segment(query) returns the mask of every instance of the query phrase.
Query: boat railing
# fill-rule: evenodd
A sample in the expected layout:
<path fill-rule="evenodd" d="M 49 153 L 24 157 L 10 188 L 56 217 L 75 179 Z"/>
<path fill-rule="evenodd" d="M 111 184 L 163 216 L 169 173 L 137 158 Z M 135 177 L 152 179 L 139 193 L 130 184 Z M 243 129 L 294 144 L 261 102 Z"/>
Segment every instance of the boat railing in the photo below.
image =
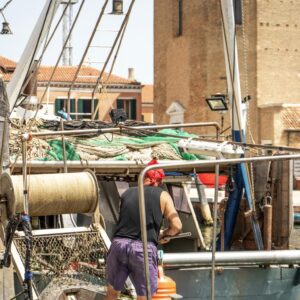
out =
<path fill-rule="evenodd" d="M 193 161 L 187 162 L 185 161 L 173 163 L 162 163 L 154 165 L 147 166 L 140 174 L 138 178 L 139 206 L 141 233 L 143 245 L 144 257 L 145 275 L 147 291 L 147 299 L 151 299 L 151 295 L 149 271 L 149 266 L 147 246 L 146 214 L 145 209 L 144 178 L 147 172 L 154 169 L 162 168 L 167 171 L 179 171 L 184 168 L 186 171 L 189 167 L 192 172 L 196 172 L 200 170 L 204 167 L 211 166 L 215 166 L 215 187 L 219 186 L 218 185 L 219 175 L 219 167 L 222 165 L 232 165 L 239 164 L 252 163 L 266 161 L 278 161 L 300 159 L 300 154 L 296 154 L 292 155 L 265 156 L 257 157 L 245 158 L 225 159 Z M 216 233 L 217 203 L 218 199 L 217 188 L 215 188 L 214 211 L 214 221 L 213 240 L 213 244 L 211 256 L 211 261 L 212 275 L 211 280 L 214 281 L 215 264 L 216 238 Z"/>

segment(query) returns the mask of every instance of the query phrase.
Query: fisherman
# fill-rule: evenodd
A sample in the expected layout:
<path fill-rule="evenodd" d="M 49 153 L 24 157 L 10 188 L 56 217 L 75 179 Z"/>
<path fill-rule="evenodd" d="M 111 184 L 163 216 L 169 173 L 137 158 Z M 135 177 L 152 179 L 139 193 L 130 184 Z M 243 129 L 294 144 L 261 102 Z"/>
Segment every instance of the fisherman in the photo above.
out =
<path fill-rule="evenodd" d="M 120 216 L 111 246 L 108 252 L 107 261 L 107 277 L 108 283 L 106 300 L 117 299 L 129 275 L 136 290 L 138 300 L 146 299 L 146 287 L 144 269 L 143 244 L 141 238 L 141 233 L 138 203 L 138 187 L 131 187 L 121 196 Z M 182 225 L 179 217 L 175 209 L 171 196 L 160 187 L 165 176 L 163 169 L 155 169 L 147 172 L 144 181 L 147 234 L 148 244 L 149 272 L 150 277 L 151 293 L 154 294 L 157 289 L 158 264 L 157 251 L 157 243 L 163 244 L 169 241 L 168 237 L 176 235 L 181 231 Z M 160 230 L 163 219 L 164 217 L 168 222 L 168 229 Z M 156 158 L 147 165 L 157 164 Z"/>

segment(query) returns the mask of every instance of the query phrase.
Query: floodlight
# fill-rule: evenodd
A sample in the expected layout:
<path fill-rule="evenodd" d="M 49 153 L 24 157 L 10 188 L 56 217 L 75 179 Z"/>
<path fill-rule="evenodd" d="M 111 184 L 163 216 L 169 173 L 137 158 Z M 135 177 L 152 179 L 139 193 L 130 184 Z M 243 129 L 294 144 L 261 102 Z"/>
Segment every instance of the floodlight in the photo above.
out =
<path fill-rule="evenodd" d="M 207 102 L 209 106 L 212 111 L 224 111 L 228 110 L 227 104 L 225 98 L 226 98 L 225 95 L 221 94 L 219 95 L 213 95 L 209 98 L 206 98 L 206 102 Z"/>

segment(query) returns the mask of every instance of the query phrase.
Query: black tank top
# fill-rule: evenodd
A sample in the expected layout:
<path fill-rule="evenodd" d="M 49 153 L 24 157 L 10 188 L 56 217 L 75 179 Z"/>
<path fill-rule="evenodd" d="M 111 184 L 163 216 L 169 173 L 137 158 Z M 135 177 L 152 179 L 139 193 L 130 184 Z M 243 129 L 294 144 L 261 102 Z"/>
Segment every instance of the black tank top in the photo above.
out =
<path fill-rule="evenodd" d="M 136 240 L 141 240 L 140 219 L 139 212 L 138 189 L 137 187 L 132 187 L 127 190 L 122 196 L 120 210 L 120 215 L 116 231 L 114 237 L 130 238 Z M 144 186 L 146 215 L 147 233 L 147 240 L 154 243 L 156 246 L 158 243 L 158 237 L 163 217 L 161 210 L 160 203 L 160 196 L 163 191 L 160 187 Z"/>

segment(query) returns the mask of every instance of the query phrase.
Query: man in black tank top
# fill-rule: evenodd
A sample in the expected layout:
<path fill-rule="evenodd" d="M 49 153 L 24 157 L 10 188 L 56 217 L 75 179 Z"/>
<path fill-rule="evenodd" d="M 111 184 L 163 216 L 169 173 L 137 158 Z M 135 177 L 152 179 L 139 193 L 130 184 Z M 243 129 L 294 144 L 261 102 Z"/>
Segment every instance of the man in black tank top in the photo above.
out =
<path fill-rule="evenodd" d="M 121 197 L 120 215 L 113 241 L 109 250 L 107 258 L 107 279 L 108 283 L 106 300 L 117 299 L 125 283 L 129 275 L 136 290 L 138 300 L 146 299 L 146 288 L 144 272 L 143 245 L 141 235 L 138 201 L 138 187 L 131 187 Z M 146 218 L 148 247 L 149 269 L 151 290 L 152 294 L 156 293 L 158 272 L 157 267 L 158 260 L 156 247 L 158 243 L 164 243 L 168 241 L 165 237 L 176 235 L 181 231 L 182 225 L 174 206 L 173 201 L 170 195 L 159 187 L 165 175 L 163 169 L 157 169 L 148 171 L 144 180 L 145 190 L 145 198 Z M 169 227 L 160 234 L 160 230 L 163 218 L 168 219 Z M 153 160 L 148 164 L 157 164 L 157 160 Z"/>

